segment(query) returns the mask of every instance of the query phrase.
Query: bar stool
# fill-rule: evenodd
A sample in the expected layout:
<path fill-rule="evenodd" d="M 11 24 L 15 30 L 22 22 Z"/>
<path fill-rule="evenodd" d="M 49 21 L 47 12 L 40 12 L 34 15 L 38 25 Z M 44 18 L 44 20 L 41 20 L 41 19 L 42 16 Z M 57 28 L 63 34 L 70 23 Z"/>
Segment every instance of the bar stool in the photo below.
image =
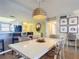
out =
<path fill-rule="evenodd" d="M 19 42 L 18 41 L 18 37 L 12 37 L 12 44 Z"/>
<path fill-rule="evenodd" d="M 2 39 L 0 39 L 0 43 L 2 47 L 0 47 L 0 52 L 4 51 L 4 40 Z"/>

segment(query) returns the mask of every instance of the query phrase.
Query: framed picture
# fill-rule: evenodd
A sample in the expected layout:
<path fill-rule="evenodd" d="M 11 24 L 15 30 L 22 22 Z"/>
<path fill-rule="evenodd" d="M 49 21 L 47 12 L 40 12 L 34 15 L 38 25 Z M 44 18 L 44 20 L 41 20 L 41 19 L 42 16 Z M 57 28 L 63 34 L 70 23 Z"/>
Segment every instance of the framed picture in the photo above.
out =
<path fill-rule="evenodd" d="M 60 32 L 63 33 L 67 33 L 67 26 L 60 26 Z"/>
<path fill-rule="evenodd" d="M 77 33 L 78 31 L 78 27 L 76 26 L 69 26 L 69 33 Z"/>
<path fill-rule="evenodd" d="M 61 18 L 60 21 L 60 25 L 67 25 L 67 18 Z"/>
<path fill-rule="evenodd" d="M 69 20 L 69 25 L 74 25 L 78 23 L 78 17 L 70 17 Z"/>

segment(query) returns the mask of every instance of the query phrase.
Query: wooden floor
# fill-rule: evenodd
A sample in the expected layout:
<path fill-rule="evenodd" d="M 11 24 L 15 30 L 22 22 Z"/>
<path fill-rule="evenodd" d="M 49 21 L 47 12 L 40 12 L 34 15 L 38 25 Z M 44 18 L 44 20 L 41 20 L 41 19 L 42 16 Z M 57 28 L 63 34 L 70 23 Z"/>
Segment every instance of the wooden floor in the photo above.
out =
<path fill-rule="evenodd" d="M 0 59 L 18 59 L 18 58 L 11 54 L 8 53 L 4 55 L 0 55 Z"/>
<path fill-rule="evenodd" d="M 16 57 L 16 55 L 11 53 L 10 51 L 9 53 L 7 53 L 4 55 L 0 55 L 0 59 L 19 59 L 17 55 Z M 53 59 L 53 56 L 48 56 L 46 53 L 44 56 L 39 59 Z M 51 55 L 52 55 L 52 54 L 51 53 Z"/>
<path fill-rule="evenodd" d="M 79 50 L 76 54 L 75 51 L 72 49 L 65 49 L 64 54 L 65 52 L 65 59 L 79 59 Z M 14 55 L 13 56 L 10 52 L 4 55 L 0 55 L 0 59 L 20 59 L 18 58 Z M 51 57 L 49 57 L 45 55 L 42 59 L 53 59 L 53 57 L 49 56 Z M 64 58 L 63 57 L 63 59 L 64 59 Z"/>
<path fill-rule="evenodd" d="M 18 56 L 15 56 L 9 53 L 8 53 L 4 55 L 2 55 L 1 54 L 0 59 L 20 59 L 16 57 Z M 45 57 L 40 58 L 43 59 L 53 59 L 53 57 L 43 56 Z"/>
<path fill-rule="evenodd" d="M 65 59 L 79 59 L 79 48 L 77 52 L 75 52 L 75 50 L 71 48 L 67 49 L 66 48 L 64 52 L 65 54 Z"/>

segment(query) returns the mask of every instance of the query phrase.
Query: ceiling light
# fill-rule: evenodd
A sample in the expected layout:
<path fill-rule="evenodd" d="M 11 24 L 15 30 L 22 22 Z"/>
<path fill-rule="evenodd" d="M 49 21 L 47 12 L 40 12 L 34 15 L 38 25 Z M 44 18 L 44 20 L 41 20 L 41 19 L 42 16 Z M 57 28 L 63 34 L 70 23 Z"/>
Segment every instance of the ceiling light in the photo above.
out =
<path fill-rule="evenodd" d="M 32 15 L 33 17 L 33 19 L 41 20 L 42 19 L 46 19 L 46 12 L 41 8 L 40 7 L 40 0 L 39 1 L 39 7 L 35 9 L 34 10 Z"/>
<path fill-rule="evenodd" d="M 4 22 L 7 23 L 17 20 L 13 18 L 1 17 L 0 17 L 0 22 Z"/>

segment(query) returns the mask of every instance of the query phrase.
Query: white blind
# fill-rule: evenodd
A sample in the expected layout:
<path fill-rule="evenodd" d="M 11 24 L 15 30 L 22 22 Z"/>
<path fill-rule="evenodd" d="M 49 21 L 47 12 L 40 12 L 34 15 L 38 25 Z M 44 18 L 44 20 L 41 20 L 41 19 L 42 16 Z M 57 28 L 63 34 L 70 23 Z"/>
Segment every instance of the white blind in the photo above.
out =
<path fill-rule="evenodd" d="M 1 22 L 1 31 L 4 32 L 2 31 L 6 32 L 9 32 L 10 30 L 10 24 L 2 24 Z"/>

